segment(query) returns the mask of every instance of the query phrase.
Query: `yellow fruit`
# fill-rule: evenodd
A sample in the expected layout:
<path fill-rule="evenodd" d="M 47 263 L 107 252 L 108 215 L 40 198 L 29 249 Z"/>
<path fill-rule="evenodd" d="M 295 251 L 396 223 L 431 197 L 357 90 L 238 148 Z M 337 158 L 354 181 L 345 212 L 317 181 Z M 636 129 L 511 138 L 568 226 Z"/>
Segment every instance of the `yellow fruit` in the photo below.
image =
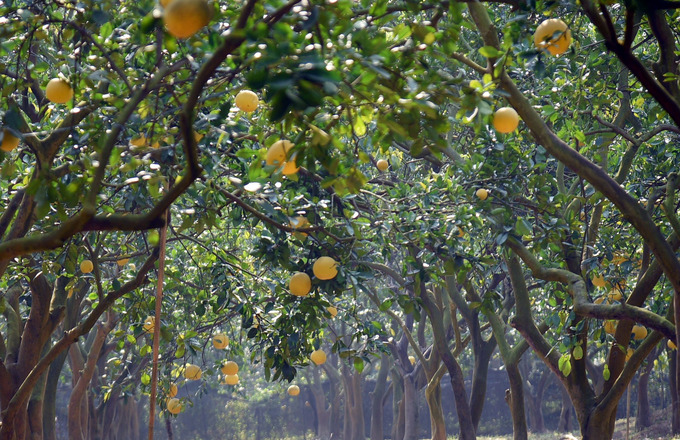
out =
<path fill-rule="evenodd" d="M 493 118 L 493 125 L 495 130 L 500 133 L 510 133 L 514 131 L 518 126 L 519 122 L 519 116 L 513 108 L 509 107 L 502 107 L 495 112 Z"/>
<path fill-rule="evenodd" d="M 477 190 L 475 194 L 479 199 L 483 201 L 487 199 L 489 194 L 488 190 L 480 188 L 480 189 Z"/>
<path fill-rule="evenodd" d="M 280 168 L 283 175 L 291 175 L 296 173 L 300 169 L 296 165 L 295 158 L 295 154 L 289 158 L 287 157 L 289 152 L 293 147 L 293 144 L 287 140 L 279 140 L 271 145 L 266 154 L 266 164 L 270 166 L 276 166 Z"/>
<path fill-rule="evenodd" d="M 308 295 L 310 291 L 312 286 L 310 277 L 306 273 L 302 272 L 297 272 L 290 278 L 289 285 L 289 289 L 292 294 L 296 296 L 304 296 Z"/>
<path fill-rule="evenodd" d="M 611 290 L 608 295 L 608 299 L 613 302 L 614 301 L 621 301 L 623 298 L 623 296 L 620 291 L 616 290 Z"/>
<path fill-rule="evenodd" d="M 171 398 L 176 396 L 178 392 L 178 388 L 176 384 L 172 384 L 169 389 L 167 395 L 167 396 Z"/>
<path fill-rule="evenodd" d="M 175 398 L 170 398 L 169 400 L 168 398 L 166 405 L 168 412 L 175 415 L 180 413 L 182 409 L 182 405 L 179 399 Z"/>
<path fill-rule="evenodd" d="M 596 298 L 594 302 L 596 304 L 602 304 L 604 302 L 606 304 L 610 301 L 606 300 L 608 301 L 604 301 L 607 299 L 605 296 L 601 296 L 601 297 Z"/>
<path fill-rule="evenodd" d="M 316 260 L 313 266 L 313 272 L 316 277 L 321 280 L 329 280 L 334 278 L 338 273 L 336 261 L 332 257 L 323 256 Z"/>
<path fill-rule="evenodd" d="M 620 252 L 615 252 L 612 259 L 612 264 L 616 265 L 620 265 L 628 260 L 624 253 Z"/>
<path fill-rule="evenodd" d="M 416 358 L 412 355 L 408 357 L 409 360 L 412 365 L 415 365 L 416 361 Z"/>
<path fill-rule="evenodd" d="M 320 365 L 326 362 L 327 357 L 324 351 L 320 349 L 313 351 L 310 356 L 311 361 L 316 365 Z"/>
<path fill-rule="evenodd" d="M 300 229 L 309 228 L 310 224 L 307 218 L 303 216 L 299 216 L 290 219 L 290 227 L 296 229 Z M 300 239 L 304 239 L 308 234 L 304 232 L 294 232 L 295 237 Z"/>
<path fill-rule="evenodd" d="M 62 79 L 58 78 L 52 78 L 48 83 L 45 89 L 45 95 L 48 100 L 56 104 L 62 104 L 67 102 L 71 100 L 73 96 L 73 90 L 68 82 Z"/>
<path fill-rule="evenodd" d="M 387 160 L 381 159 L 377 161 L 376 165 L 379 171 L 380 170 L 382 172 L 386 171 L 389 167 L 389 164 Z"/>
<path fill-rule="evenodd" d="M 238 365 L 236 362 L 232 361 L 227 361 L 222 365 L 221 369 L 220 369 L 222 373 L 228 376 L 231 375 L 235 375 L 238 373 L 239 369 Z"/>
<path fill-rule="evenodd" d="M 332 306 L 328 306 L 330 307 L 327 307 L 327 310 L 332 317 L 338 316 L 337 315 L 338 311 L 336 307 Z"/>
<path fill-rule="evenodd" d="M 199 380 L 202 376 L 202 372 L 201 368 L 196 365 L 190 364 L 189 363 L 186 367 L 184 374 L 185 378 L 189 380 Z M 176 0 L 174 1 L 178 1 L 180 0 Z"/>
<path fill-rule="evenodd" d="M 597 287 L 602 288 L 606 286 L 606 282 L 603 276 L 599 275 L 596 275 L 592 280 L 593 285 Z"/>
<path fill-rule="evenodd" d="M 239 378 L 238 374 L 232 374 L 230 375 L 226 375 L 224 378 L 223 383 L 232 386 L 238 384 L 239 380 Z"/>
<path fill-rule="evenodd" d="M 3 133 L 2 143 L 0 144 L 0 148 L 2 151 L 9 152 L 15 149 L 19 145 L 20 139 L 7 130 L 4 130 Z"/>
<path fill-rule="evenodd" d="M 129 258 L 124 258 L 117 260 L 117 266 L 122 266 L 126 265 L 129 261 Z"/>
<path fill-rule="evenodd" d="M 248 113 L 253 112 L 257 109 L 258 105 L 258 96 L 253 92 L 249 90 L 241 90 L 236 96 L 234 101 L 236 106 L 241 110 Z"/>
<path fill-rule="evenodd" d="M 608 320 L 604 322 L 604 326 L 605 332 L 612 335 L 615 334 L 616 329 L 617 325 L 616 321 L 612 320 Z"/>
<path fill-rule="evenodd" d="M 81 272 L 86 274 L 92 272 L 94 267 L 92 261 L 88 259 L 81 261 L 80 267 L 81 271 Z"/>
<path fill-rule="evenodd" d="M 678 349 L 675 343 L 673 341 L 669 340 L 667 342 L 667 347 L 672 350 Z"/>
<path fill-rule="evenodd" d="M 213 346 L 217 349 L 225 349 L 229 344 L 229 339 L 225 334 L 221 333 L 214 335 L 212 340 Z"/>
<path fill-rule="evenodd" d="M 143 135 L 139 136 L 130 140 L 130 144 L 135 147 L 142 147 L 146 144 L 147 140 L 147 138 Z"/>
<path fill-rule="evenodd" d="M 559 19 L 547 19 L 540 24 L 536 29 L 534 36 L 534 43 L 536 48 L 540 50 L 545 49 L 552 55 L 559 55 L 567 51 L 572 39 L 570 31 L 566 23 Z"/>
<path fill-rule="evenodd" d="M 153 316 L 148 316 L 145 320 L 143 326 L 144 331 L 148 333 L 152 333 L 154 329 L 155 323 L 155 317 Z"/>
<path fill-rule="evenodd" d="M 211 9 L 207 0 L 172 0 L 167 6 L 164 11 L 163 18 L 165 26 L 169 33 L 178 38 L 182 39 L 187 38 L 193 35 L 209 23 L 211 16 Z"/>
<path fill-rule="evenodd" d="M 289 386 L 287 391 L 289 395 L 294 396 L 295 396 L 299 395 L 300 391 L 299 387 L 296 385 L 293 385 Z"/>
<path fill-rule="evenodd" d="M 644 339 L 647 335 L 648 333 L 647 328 L 641 325 L 637 324 L 632 328 L 632 333 L 635 340 L 639 340 Z"/>

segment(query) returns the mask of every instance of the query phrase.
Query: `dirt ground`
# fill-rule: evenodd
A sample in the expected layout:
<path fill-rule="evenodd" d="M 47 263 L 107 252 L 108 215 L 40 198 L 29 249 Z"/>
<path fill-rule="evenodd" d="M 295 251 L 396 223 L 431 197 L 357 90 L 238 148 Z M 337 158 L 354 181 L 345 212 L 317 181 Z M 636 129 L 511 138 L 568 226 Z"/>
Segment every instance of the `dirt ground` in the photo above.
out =
<path fill-rule="evenodd" d="M 635 418 L 630 418 L 630 440 L 663 440 L 680 439 L 680 436 L 671 437 L 671 408 L 657 411 L 653 413 L 652 419 L 653 423 L 652 426 L 640 432 L 634 432 Z M 621 419 L 616 422 L 615 434 L 613 439 L 618 440 L 626 440 L 626 419 Z"/>
<path fill-rule="evenodd" d="M 631 417 L 629 422 L 630 430 L 628 440 L 680 440 L 680 436 L 671 436 L 671 408 L 657 411 L 652 415 L 653 425 L 640 432 L 635 432 L 635 418 Z M 571 439 L 568 435 L 553 433 L 547 433 L 538 435 L 529 433 L 529 440 L 556 440 Z M 626 418 L 617 420 L 613 440 L 626 440 Z M 511 440 L 513 437 L 478 437 L 479 440 Z M 579 439 L 578 433 L 574 431 L 572 438 Z"/>

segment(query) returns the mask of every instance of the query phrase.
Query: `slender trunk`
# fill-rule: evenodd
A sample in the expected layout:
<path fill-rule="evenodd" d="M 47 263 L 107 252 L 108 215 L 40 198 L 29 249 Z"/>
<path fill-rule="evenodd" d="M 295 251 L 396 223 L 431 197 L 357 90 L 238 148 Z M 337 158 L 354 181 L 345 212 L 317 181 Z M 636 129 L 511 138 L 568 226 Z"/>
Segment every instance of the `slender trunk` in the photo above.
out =
<path fill-rule="evenodd" d="M 404 436 L 405 415 L 404 404 L 404 390 L 401 377 L 396 374 L 393 374 L 393 425 L 391 433 L 391 438 L 395 440 L 403 440 Z"/>
<path fill-rule="evenodd" d="M 443 324 L 443 315 L 442 311 L 433 299 L 431 295 L 427 290 L 425 284 L 420 282 L 420 297 L 423 301 L 424 306 L 430 319 L 435 345 L 448 371 L 453 390 L 460 429 L 460 440 L 476 440 L 476 432 L 472 418 L 466 389 L 465 389 L 463 372 L 450 349 L 449 349 Z"/>
<path fill-rule="evenodd" d="M 57 440 L 56 433 L 56 398 L 60 375 L 67 355 L 67 351 L 63 351 L 57 358 L 50 367 L 47 375 L 43 405 L 43 418 L 44 440 Z"/>
<path fill-rule="evenodd" d="M 29 435 L 31 439 L 43 439 L 43 427 L 42 423 L 43 417 L 43 400 L 41 395 L 39 398 L 31 399 L 28 406 L 28 426 L 30 434 Z"/>
<path fill-rule="evenodd" d="M 166 417 L 165 420 L 165 425 L 168 438 L 168 440 L 173 440 L 174 438 L 174 436 L 170 417 Z"/>
<path fill-rule="evenodd" d="M 404 431 L 403 440 L 418 440 L 417 411 L 417 396 L 414 382 L 415 378 L 410 374 L 404 376 L 404 394 L 403 398 L 404 406 Z"/>
<path fill-rule="evenodd" d="M 353 440 L 352 436 L 354 431 L 353 424 L 355 423 L 354 416 L 355 415 L 352 409 L 354 402 L 354 390 L 351 375 L 351 373 L 347 367 L 343 365 L 341 369 L 344 394 L 344 408 L 343 431 L 343 439 Z"/>
<path fill-rule="evenodd" d="M 677 363 L 677 359 L 674 352 L 672 351 L 668 353 L 669 361 L 669 384 L 672 407 L 672 434 L 680 434 L 680 408 L 679 397 L 677 391 L 677 370 L 678 372 Z"/>
<path fill-rule="evenodd" d="M 319 440 L 329 440 L 331 436 L 331 408 L 327 407 L 325 394 L 321 382 L 319 371 L 315 368 L 312 372 L 313 378 L 310 388 L 313 396 L 315 413 L 316 413 L 317 423 L 317 436 Z"/>
<path fill-rule="evenodd" d="M 484 342 L 480 341 L 480 347 L 474 351 L 474 363 L 472 383 L 470 398 L 470 411 L 475 430 L 477 430 L 481 418 L 486 395 L 488 372 L 489 363 L 495 348 L 496 344 L 491 342 Z M 481 333 L 477 338 L 481 339 Z"/>
<path fill-rule="evenodd" d="M 353 422 L 352 437 L 355 440 L 365 440 L 365 425 L 362 386 L 362 375 L 357 372 L 353 372 L 352 375 L 353 401 L 351 408 Z"/>
<path fill-rule="evenodd" d="M 127 403 L 127 404 L 130 409 L 131 414 L 130 421 L 130 429 L 131 433 L 130 440 L 139 440 L 140 436 L 139 411 L 139 407 L 138 402 L 130 398 Z"/>
<path fill-rule="evenodd" d="M 536 433 L 542 433 L 546 431 L 543 410 L 543 398 L 547 383 L 552 377 L 552 373 L 546 368 L 542 373 L 536 386 L 530 386 L 527 379 L 525 382 L 525 404 L 527 405 L 528 427 L 531 432 Z M 524 375 L 529 376 L 528 370 L 524 370 Z"/>
<path fill-rule="evenodd" d="M 330 414 L 330 425 L 331 433 L 334 439 L 340 438 L 341 428 L 340 419 L 341 421 L 342 393 L 333 390 L 337 390 L 337 387 L 334 388 L 333 382 L 331 382 L 331 392 L 336 394 L 333 394 L 331 399 Z"/>
<path fill-rule="evenodd" d="M 381 357 L 381 361 L 379 370 L 372 396 L 371 419 L 371 423 L 370 440 L 384 440 L 383 429 L 383 417 L 384 411 L 383 404 L 383 400 L 385 393 L 387 376 L 389 372 L 389 367 L 391 362 L 389 357 L 385 353 Z"/>
<path fill-rule="evenodd" d="M 431 424 L 431 440 L 446 440 L 446 428 L 442 405 L 442 396 L 439 376 L 430 381 L 426 389 L 425 394 L 426 400 L 428 404 Z"/>
<path fill-rule="evenodd" d="M 353 414 L 351 410 L 351 406 L 348 402 L 349 399 L 346 396 L 345 400 L 343 426 L 343 439 L 352 440 L 352 433 L 353 431 L 352 426 L 354 422 L 353 418 Z"/>
<path fill-rule="evenodd" d="M 573 405 L 571 401 L 568 393 L 564 387 L 560 383 L 561 395 L 562 404 L 557 430 L 559 432 L 570 432 L 572 424 L 572 409 Z"/>
<path fill-rule="evenodd" d="M 476 440 L 476 434 L 470 413 L 467 396 L 467 392 L 465 388 L 463 374 L 460 366 L 453 356 L 444 356 L 443 358 L 449 372 L 459 422 L 460 430 L 460 440 Z"/>
<path fill-rule="evenodd" d="M 510 385 L 509 394 L 506 390 L 506 401 L 510 407 L 513 425 L 513 440 L 527 440 L 528 436 L 525 411 L 524 402 L 524 391 L 523 380 L 518 367 L 517 363 L 506 365 L 506 369 Z"/>
<path fill-rule="evenodd" d="M 97 329 L 87 360 L 82 371 L 72 391 L 68 406 L 68 419 L 69 437 L 71 440 L 82 439 L 84 440 L 91 437 L 88 425 L 90 410 L 90 400 L 87 395 L 87 391 L 95 371 L 96 362 L 98 358 L 107 335 L 113 323 L 108 321 L 106 325 L 100 325 Z M 72 348 L 79 350 L 77 344 L 74 344 Z"/>
<path fill-rule="evenodd" d="M 657 357 L 660 350 L 654 350 L 647 357 L 647 363 L 644 368 L 640 371 L 637 390 L 637 415 L 635 423 L 635 430 L 639 431 L 646 427 L 650 427 L 652 423 L 648 395 L 648 385 L 650 376 L 654 366 L 654 359 Z"/>
<path fill-rule="evenodd" d="M 43 417 L 45 388 L 46 384 L 46 375 L 43 375 L 35 386 L 29 401 L 28 410 L 28 425 L 29 435 L 31 439 L 44 439 Z M 48 344 L 46 344 L 43 354 L 47 350 Z"/>

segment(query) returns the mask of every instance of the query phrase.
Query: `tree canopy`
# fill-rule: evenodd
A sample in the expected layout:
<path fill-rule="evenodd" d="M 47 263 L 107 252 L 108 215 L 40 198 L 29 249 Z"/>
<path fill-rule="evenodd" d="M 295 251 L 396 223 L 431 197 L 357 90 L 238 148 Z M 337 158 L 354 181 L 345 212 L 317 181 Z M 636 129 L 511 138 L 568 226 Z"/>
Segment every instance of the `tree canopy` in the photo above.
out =
<path fill-rule="evenodd" d="M 237 359 L 242 371 L 272 381 L 299 382 L 310 366 L 309 354 L 322 347 L 335 361 L 325 369 L 328 380 L 345 383 L 345 404 L 363 411 L 349 390 L 367 366 L 389 361 L 406 397 L 426 385 L 434 439 L 446 439 L 438 381 L 447 372 L 454 392 L 461 439 L 475 439 L 484 400 L 486 368 L 497 347 L 509 377 L 515 438 L 527 438 L 519 359 L 532 349 L 569 392 L 584 439 L 611 438 L 619 400 L 648 356 L 668 340 L 677 344 L 680 309 L 678 166 L 680 122 L 679 22 L 678 1 L 527 1 L 269 0 L 5 1 L 0 7 L 0 106 L 2 151 L 0 155 L 0 393 L 1 439 L 54 438 L 55 391 L 66 362 L 74 385 L 68 409 L 70 438 L 90 438 L 105 427 L 82 420 L 123 403 L 122 397 L 150 394 L 167 417 L 167 392 L 194 364 L 201 368 L 200 388 L 224 380 L 223 361 Z M 291 295 L 289 282 L 296 271 L 309 275 L 309 295 Z M 313 264 L 325 256 L 336 261 L 337 276 L 320 276 Z M 154 330 L 160 341 L 158 392 L 152 371 Z M 305 376 L 317 399 L 317 417 L 325 410 L 317 378 Z M 472 390 L 466 392 L 461 362 L 475 364 Z M 225 353 L 211 344 L 216 333 L 231 339 Z M 674 408 L 674 427 L 680 430 L 680 408 Z M 344 437 L 363 439 L 362 426 Z M 385 384 L 389 367 L 374 370 Z"/>

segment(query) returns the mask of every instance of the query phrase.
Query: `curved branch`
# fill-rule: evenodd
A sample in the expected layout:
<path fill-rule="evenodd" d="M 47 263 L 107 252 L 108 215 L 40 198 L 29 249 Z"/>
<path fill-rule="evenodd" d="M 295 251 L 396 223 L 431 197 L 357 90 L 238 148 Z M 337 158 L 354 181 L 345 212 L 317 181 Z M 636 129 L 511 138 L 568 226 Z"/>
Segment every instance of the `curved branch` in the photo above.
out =
<path fill-rule="evenodd" d="M 532 253 L 517 240 L 511 237 L 505 243 L 522 259 L 532 272 L 533 276 L 541 280 L 560 282 L 566 284 L 573 299 L 573 309 L 576 314 L 601 319 L 630 319 L 643 324 L 660 332 L 671 339 L 675 339 L 675 327 L 671 322 L 644 308 L 624 303 L 616 305 L 596 304 L 592 303 L 588 300 L 586 286 L 582 277 L 567 270 L 561 269 L 544 267 Z"/>
<path fill-rule="evenodd" d="M 606 47 L 618 57 L 622 64 L 626 66 L 636 77 L 652 96 L 669 115 L 676 125 L 680 126 L 680 105 L 667 90 L 651 73 L 633 53 L 622 44 L 619 43 L 616 34 L 611 32 L 611 27 L 600 13 L 593 0 L 583 0 L 581 3 L 587 16 L 603 36 Z"/>

